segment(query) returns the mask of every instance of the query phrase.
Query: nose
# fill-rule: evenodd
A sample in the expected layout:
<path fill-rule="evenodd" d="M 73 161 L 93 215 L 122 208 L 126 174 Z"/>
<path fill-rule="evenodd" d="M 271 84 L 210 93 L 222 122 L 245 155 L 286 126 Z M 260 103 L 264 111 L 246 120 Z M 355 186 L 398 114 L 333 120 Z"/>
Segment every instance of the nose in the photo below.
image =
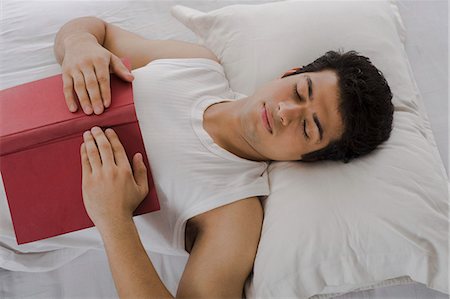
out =
<path fill-rule="evenodd" d="M 280 122 L 285 126 L 289 125 L 292 121 L 296 120 L 300 120 L 304 118 L 305 111 L 307 107 L 304 103 L 299 103 L 294 101 L 286 100 L 288 101 L 283 101 L 279 102 L 278 107 L 278 115 L 280 119 Z"/>

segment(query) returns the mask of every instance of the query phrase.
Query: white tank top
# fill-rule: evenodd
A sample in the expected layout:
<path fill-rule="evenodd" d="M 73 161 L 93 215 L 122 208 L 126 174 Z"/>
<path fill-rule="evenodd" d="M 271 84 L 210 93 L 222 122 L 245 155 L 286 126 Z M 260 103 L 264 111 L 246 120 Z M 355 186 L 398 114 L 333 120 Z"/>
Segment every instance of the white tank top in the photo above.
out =
<path fill-rule="evenodd" d="M 267 170 L 268 163 L 251 161 L 238 157 L 217 145 L 203 128 L 203 113 L 210 105 L 227 100 L 236 100 L 244 96 L 234 92 L 230 88 L 222 66 L 213 60 L 197 58 L 198 59 L 166 59 L 156 60 L 144 67 L 134 71 L 133 89 L 137 114 L 144 142 L 161 207 L 160 211 L 135 217 L 135 222 L 140 232 L 142 241 L 147 243 L 153 251 L 164 253 L 184 252 L 184 233 L 187 220 L 197 215 L 244 198 L 269 195 L 269 188 Z"/>

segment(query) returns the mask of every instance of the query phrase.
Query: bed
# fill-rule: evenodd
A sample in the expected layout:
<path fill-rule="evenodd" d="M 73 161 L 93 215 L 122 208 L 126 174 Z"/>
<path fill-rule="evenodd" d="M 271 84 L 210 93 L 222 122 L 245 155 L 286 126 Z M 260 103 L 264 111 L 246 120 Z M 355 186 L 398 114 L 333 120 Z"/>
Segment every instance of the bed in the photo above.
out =
<path fill-rule="evenodd" d="M 54 34 L 65 22 L 77 16 L 94 15 L 150 38 L 159 39 L 178 39 L 194 42 L 199 41 L 221 54 L 224 60 L 228 59 L 227 52 L 214 42 L 215 28 L 209 27 L 205 29 L 200 26 L 210 18 L 223 17 L 219 14 L 203 16 L 195 10 L 206 12 L 234 4 L 260 4 L 285 1 L 193 1 L 171 1 L 56 2 L 30 1 L 23 2 L 5 1 L 2 8 L 0 89 L 31 81 L 61 72 L 52 55 Z M 88 246 L 83 248 L 75 246 L 65 251 L 45 244 L 38 245 L 20 250 L 15 246 L 4 191 L 0 203 L 0 298 L 118 298 L 101 243 L 90 242 L 99 236 L 93 228 L 90 232 Z M 426 141 L 434 151 L 432 157 L 436 166 L 435 171 L 440 180 L 439 193 L 429 195 L 439 197 L 436 210 L 448 216 L 448 173 L 449 165 L 448 114 L 448 1 L 398 1 L 388 3 L 396 20 L 395 24 L 399 39 L 403 42 L 414 78 L 420 93 L 417 104 L 420 117 L 426 119 L 425 126 L 432 134 L 426 136 Z M 277 297 L 358 299 L 363 298 L 385 299 L 392 298 L 431 298 L 442 299 L 448 297 L 448 254 L 448 245 L 438 245 L 437 264 L 441 267 L 439 277 L 435 279 L 429 274 L 420 275 L 424 270 L 434 267 L 419 265 L 403 275 L 368 280 L 374 270 L 368 266 L 364 283 L 344 274 L 331 277 L 328 271 L 343 271 L 339 268 L 323 267 L 324 273 L 320 273 L 323 283 L 312 282 L 298 291 L 294 288 L 300 284 L 275 281 L 270 291 L 259 286 L 269 278 L 258 275 L 271 265 L 273 254 L 263 247 L 271 240 L 266 237 L 261 240 L 261 249 L 257 258 L 253 275 L 246 284 L 246 298 Z M 170 291 L 174 294 L 188 257 L 187 255 L 172 254 L 150 251 L 148 253 L 160 276 Z M 273 168 L 273 185 L 282 177 L 276 175 L 278 169 L 290 171 L 289 166 L 280 165 Z M 227 69 L 231 79 L 238 78 L 231 74 L 237 70 L 230 64 Z M 268 222 L 280 216 L 268 213 Z M 265 236 L 269 236 L 271 226 L 266 225 Z M 265 207 L 269 211 L 273 205 L 267 200 Z M 438 240 L 448 240 L 448 226 L 445 235 Z M 441 217 L 439 225 L 449 222 Z M 231 83 L 240 88 L 238 80 Z M 276 285 L 281 285 L 279 291 L 274 291 Z M 174 11 L 171 7 L 182 4 Z M 426 239 L 433 246 L 435 241 Z"/>

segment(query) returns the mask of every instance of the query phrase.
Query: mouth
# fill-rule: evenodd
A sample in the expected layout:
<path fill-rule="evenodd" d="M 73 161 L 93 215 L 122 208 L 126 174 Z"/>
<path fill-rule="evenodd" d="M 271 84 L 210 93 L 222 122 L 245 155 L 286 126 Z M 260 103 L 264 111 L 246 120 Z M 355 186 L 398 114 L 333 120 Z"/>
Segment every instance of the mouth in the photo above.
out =
<path fill-rule="evenodd" d="M 273 133 L 272 128 L 271 124 L 270 126 L 270 120 L 269 122 L 270 117 L 268 112 L 265 106 L 265 102 L 261 110 L 261 116 L 264 127 L 267 129 L 270 134 L 272 134 Z"/>

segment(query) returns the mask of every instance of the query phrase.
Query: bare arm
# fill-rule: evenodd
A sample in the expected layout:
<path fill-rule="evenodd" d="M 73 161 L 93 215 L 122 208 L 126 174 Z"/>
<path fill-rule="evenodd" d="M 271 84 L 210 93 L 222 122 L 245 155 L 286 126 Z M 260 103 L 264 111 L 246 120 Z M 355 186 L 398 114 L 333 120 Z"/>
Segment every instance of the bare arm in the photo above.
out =
<path fill-rule="evenodd" d="M 132 70 L 141 67 L 154 60 L 165 58 L 207 58 L 218 62 L 217 57 L 208 49 L 199 45 L 181 41 L 169 40 L 148 40 L 136 34 L 129 32 L 95 17 L 81 17 L 68 22 L 60 29 L 55 38 L 54 51 L 57 60 L 62 66 L 65 99 L 70 111 L 75 112 L 77 108 L 77 102 L 73 91 L 74 89 L 85 114 L 99 114 L 110 105 L 109 71 L 114 72 L 122 79 L 131 82 L 133 78 L 132 74 L 128 71 L 119 58 L 127 57 L 131 59 Z"/>
<path fill-rule="evenodd" d="M 177 291 L 176 298 L 206 298 L 242 298 L 245 282 L 252 269 L 260 234 L 262 219 L 262 210 L 258 198 L 249 198 L 209 212 L 209 222 L 200 229 Z M 102 228 L 101 234 L 107 254 L 115 285 L 120 298 L 173 298 L 160 279 L 141 242 L 133 219 L 119 221 L 116 225 L 112 225 Z"/>
<path fill-rule="evenodd" d="M 83 135 L 84 141 L 81 147 L 83 201 L 89 216 L 101 234 L 107 254 L 110 267 L 118 293 L 121 298 L 170 298 L 171 295 L 160 279 L 143 247 L 131 215 L 148 192 L 148 186 L 145 166 L 139 154 L 134 155 L 131 167 L 122 145 L 113 130 L 109 129 L 104 132 L 97 126 Z M 195 217 L 198 233 L 178 289 L 177 297 L 190 298 L 238 298 L 242 296 L 244 284 L 252 268 L 260 236 L 263 216 L 262 208 L 258 199 L 253 196 L 207 212 Z"/>
<path fill-rule="evenodd" d="M 256 254 L 260 237 L 263 219 L 263 209 L 257 197 L 250 197 L 207 212 L 196 217 L 199 221 L 199 230 L 187 264 L 181 279 L 176 298 L 242 298 L 245 282 L 251 272 Z"/>
<path fill-rule="evenodd" d="M 159 277 L 141 242 L 135 225 L 132 219 L 128 219 L 115 223 L 118 225 L 110 225 L 102 229 L 101 234 L 108 259 L 115 286 L 120 298 L 173 298 Z"/>
<path fill-rule="evenodd" d="M 118 294 L 122 298 L 173 298 L 161 281 L 146 252 L 141 242 L 132 217 L 133 212 L 148 192 L 146 168 L 140 155 L 134 155 L 132 168 L 129 162 L 125 152 L 117 136 L 111 128 L 103 132 L 99 127 L 95 127 L 83 134 L 84 142 L 81 147 L 83 201 L 89 216 L 99 231 L 101 235 L 108 258 L 111 271 Z"/>

